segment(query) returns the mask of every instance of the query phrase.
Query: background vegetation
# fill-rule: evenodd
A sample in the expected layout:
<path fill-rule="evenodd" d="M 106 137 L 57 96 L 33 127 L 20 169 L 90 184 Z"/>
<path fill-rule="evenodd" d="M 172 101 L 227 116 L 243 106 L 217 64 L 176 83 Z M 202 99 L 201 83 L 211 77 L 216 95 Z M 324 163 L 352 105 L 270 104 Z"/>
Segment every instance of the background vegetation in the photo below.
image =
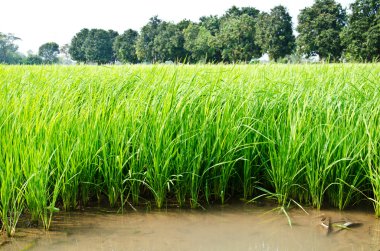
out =
<path fill-rule="evenodd" d="M 291 17 L 284 6 L 276 6 L 268 13 L 262 12 L 252 7 L 238 8 L 234 6 L 229 9 L 221 16 L 202 16 L 198 23 L 186 19 L 176 23 L 163 21 L 157 17 L 152 17 L 149 21 L 139 32 L 129 29 L 122 34 L 112 30 L 92 29 L 81 29 L 72 39 L 70 45 L 61 46 L 61 51 L 66 59 L 70 58 L 78 63 L 112 64 L 116 62 L 129 63 L 147 63 L 182 62 L 191 63 L 206 62 L 217 63 L 222 62 L 227 63 L 254 62 L 264 54 L 268 54 L 270 59 L 277 62 L 289 62 L 300 63 L 302 58 L 316 56 L 324 62 L 369 62 L 378 61 L 380 57 L 380 0 L 355 0 L 348 11 L 334 0 L 315 0 L 313 5 L 300 11 L 298 18 L 297 37 L 294 37 Z M 31 54 L 24 58 L 16 52 L 17 48 L 14 43 L 18 38 L 10 34 L 0 34 L 0 63 L 13 64 L 50 64 L 58 61 L 55 47 L 47 47 L 51 42 L 41 46 L 45 52 L 56 56 L 47 58 L 43 54 L 35 55 Z"/>

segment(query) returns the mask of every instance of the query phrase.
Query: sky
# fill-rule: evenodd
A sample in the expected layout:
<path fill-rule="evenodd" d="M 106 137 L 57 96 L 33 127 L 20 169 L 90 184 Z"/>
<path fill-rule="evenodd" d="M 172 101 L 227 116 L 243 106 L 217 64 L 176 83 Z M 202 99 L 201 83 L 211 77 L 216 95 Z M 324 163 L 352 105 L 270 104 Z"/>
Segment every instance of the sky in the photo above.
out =
<path fill-rule="evenodd" d="M 11 33 L 23 40 L 18 42 L 20 52 L 26 53 L 29 49 L 36 53 L 40 45 L 47 42 L 56 42 L 61 46 L 70 42 L 73 36 L 83 28 L 91 28 L 112 29 L 121 33 L 129 28 L 139 30 L 148 22 L 150 17 L 157 15 L 161 20 L 177 22 L 185 18 L 197 22 L 201 16 L 210 15 L 221 15 L 233 5 L 240 7 L 250 6 L 266 12 L 278 5 L 282 5 L 288 8 L 290 14 L 293 18 L 293 25 L 296 25 L 299 10 L 312 5 L 315 0 L 216 0 L 100 0 L 3 0 L 0 6 L 0 33 Z M 355 0 L 335 0 L 347 8 Z"/>

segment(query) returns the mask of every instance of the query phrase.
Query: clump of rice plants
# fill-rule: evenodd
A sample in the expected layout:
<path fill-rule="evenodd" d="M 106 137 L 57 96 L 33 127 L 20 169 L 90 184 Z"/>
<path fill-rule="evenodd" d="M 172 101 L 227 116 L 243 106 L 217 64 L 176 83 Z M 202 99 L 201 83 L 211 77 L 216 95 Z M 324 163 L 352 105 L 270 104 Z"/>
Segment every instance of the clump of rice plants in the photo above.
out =
<path fill-rule="evenodd" d="M 153 200 L 158 208 L 173 205 L 197 207 L 210 203 L 226 203 L 233 197 L 247 200 L 262 196 L 274 197 L 283 208 L 291 201 L 316 207 L 332 206 L 343 209 L 365 199 L 373 203 L 376 216 L 380 216 L 380 188 L 379 119 L 380 109 L 378 81 L 380 77 L 380 64 L 356 65 L 251 65 L 231 66 L 192 65 L 111 66 L 0 66 L 0 198 L 1 224 L 8 235 L 14 235 L 19 217 L 23 213 L 49 230 L 53 214 L 60 209 L 73 210 L 106 198 L 110 207 L 124 207 L 126 203 L 133 205 Z"/>

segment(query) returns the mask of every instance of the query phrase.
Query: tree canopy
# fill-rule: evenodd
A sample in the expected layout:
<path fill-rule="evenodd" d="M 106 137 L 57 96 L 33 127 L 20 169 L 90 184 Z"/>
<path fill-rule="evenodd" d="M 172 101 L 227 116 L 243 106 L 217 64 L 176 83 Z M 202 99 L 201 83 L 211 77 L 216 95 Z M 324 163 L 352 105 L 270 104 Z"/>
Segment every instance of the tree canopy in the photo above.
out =
<path fill-rule="evenodd" d="M 21 56 L 17 53 L 18 47 L 15 43 L 17 41 L 21 39 L 17 37 L 12 34 L 4 34 L 0 32 L 0 64 L 17 64 L 21 62 Z"/>
<path fill-rule="evenodd" d="M 232 6 L 231 8 L 227 10 L 223 17 L 238 17 L 243 15 L 247 15 L 253 18 L 255 18 L 259 15 L 260 11 L 253 7 L 245 7 L 239 8 L 235 6 Z"/>
<path fill-rule="evenodd" d="M 339 3 L 337 3 L 333 0 L 316 0 L 313 5 L 302 10 L 301 11 L 298 17 L 298 23 L 297 30 L 299 34 L 297 38 L 297 42 L 300 53 L 310 56 L 318 55 L 323 60 L 327 59 L 334 61 L 340 59 L 343 49 L 340 37 L 341 32 L 346 23 L 346 12 Z"/>
<path fill-rule="evenodd" d="M 157 59 L 158 55 L 156 55 L 156 51 L 154 48 L 154 41 L 159 31 L 159 26 L 162 21 L 157 16 L 153 16 L 155 17 L 150 18 L 149 22 L 144 26 L 142 27 L 139 38 L 137 39 L 136 46 L 136 53 L 139 60 L 143 62 L 156 62 L 158 58 Z"/>
<path fill-rule="evenodd" d="M 285 7 L 280 5 L 273 8 L 268 13 L 260 11 L 253 7 L 241 7 L 233 6 L 220 16 L 214 15 L 202 16 L 197 23 L 186 18 L 177 23 L 164 21 L 155 16 L 151 17 L 147 23 L 139 31 L 128 29 L 121 34 L 113 30 L 93 29 L 84 28 L 74 35 L 70 43 L 59 48 L 58 44 L 52 42 L 41 45 L 38 55 L 30 55 L 26 57 L 18 52 L 16 42 L 19 38 L 11 34 L 0 33 L 0 63 L 7 64 L 39 64 L 41 59 L 45 64 L 58 63 L 72 63 L 71 59 L 79 63 L 111 64 L 118 61 L 122 63 L 162 63 L 168 61 L 194 63 L 225 63 L 250 62 L 268 53 L 270 60 L 277 62 L 286 62 L 286 59 L 295 59 L 299 61 L 312 56 L 318 56 L 321 61 L 380 61 L 380 0 L 353 0 L 348 16 L 341 5 L 334 0 L 315 0 L 312 5 L 301 10 L 298 16 L 297 37 L 293 35 L 292 19 Z M 60 61 L 56 58 L 61 48 Z"/>
<path fill-rule="evenodd" d="M 110 31 L 106 31 L 102 29 L 91 29 L 88 34 L 86 39 L 83 45 L 86 61 L 95 63 L 100 64 L 113 63 L 115 58 L 113 48 L 112 48 L 115 37 L 115 32 L 111 30 Z"/>
<path fill-rule="evenodd" d="M 40 65 L 44 64 L 44 62 L 42 58 L 40 56 L 31 54 L 27 56 L 24 61 L 24 64 L 29 65 Z"/>
<path fill-rule="evenodd" d="M 271 10 L 269 14 L 265 13 L 262 13 L 259 18 L 256 25 L 256 36 L 257 44 L 261 47 L 263 52 L 268 53 L 270 59 L 277 61 L 281 58 L 291 54 L 295 48 L 295 38 L 293 34 L 292 23 L 291 17 L 285 7 L 280 5 L 275 7 Z"/>
<path fill-rule="evenodd" d="M 114 63 L 116 59 L 116 54 L 113 49 L 113 44 L 115 41 L 118 34 L 116 31 L 111 30 L 107 31 L 102 29 L 83 29 L 76 34 L 73 38 L 70 46 L 69 53 L 73 59 L 79 62 L 90 62 L 99 64 Z"/>
<path fill-rule="evenodd" d="M 347 59 L 351 59 L 355 61 L 367 61 L 380 60 L 380 0 L 357 0 L 350 6 L 351 12 L 348 18 L 348 25 L 344 30 L 342 36 L 343 42 L 346 48 L 345 52 L 345 56 Z"/>
<path fill-rule="evenodd" d="M 191 24 L 183 31 L 185 40 L 184 44 L 184 48 L 189 52 L 189 56 L 188 60 L 191 62 L 208 62 L 212 61 L 214 57 L 217 54 L 214 46 L 213 48 L 214 38 L 209 30 L 203 26 L 196 24 Z"/>
<path fill-rule="evenodd" d="M 86 63 L 87 61 L 84 48 L 84 44 L 89 33 L 89 29 L 85 28 L 81 30 L 72 38 L 69 50 L 69 54 L 70 54 L 72 59 L 80 63 L 82 63 L 80 62 Z"/>
<path fill-rule="evenodd" d="M 49 42 L 40 46 L 39 49 L 38 54 L 42 59 L 45 64 L 51 64 L 56 63 L 58 62 L 59 46 L 57 43 L 53 42 Z"/>
<path fill-rule="evenodd" d="M 128 29 L 122 34 L 116 37 L 114 42 L 113 45 L 113 50 L 114 50 L 116 54 L 116 58 L 121 62 L 126 63 L 137 63 L 138 59 L 136 53 L 136 43 L 138 36 L 138 32 L 134 30 L 130 29 Z"/>
<path fill-rule="evenodd" d="M 221 23 L 220 32 L 217 37 L 218 42 L 221 50 L 223 60 L 226 62 L 245 62 L 249 61 L 254 57 L 261 57 L 261 49 L 255 42 L 255 27 L 256 19 L 246 14 L 244 14 L 239 16 L 233 15 L 224 19 Z"/>
<path fill-rule="evenodd" d="M 186 56 L 186 52 L 184 50 L 184 38 L 183 34 L 179 28 L 174 23 L 166 22 L 161 22 L 158 27 L 158 32 L 154 39 L 154 53 L 158 62 L 173 61 L 181 61 Z"/>

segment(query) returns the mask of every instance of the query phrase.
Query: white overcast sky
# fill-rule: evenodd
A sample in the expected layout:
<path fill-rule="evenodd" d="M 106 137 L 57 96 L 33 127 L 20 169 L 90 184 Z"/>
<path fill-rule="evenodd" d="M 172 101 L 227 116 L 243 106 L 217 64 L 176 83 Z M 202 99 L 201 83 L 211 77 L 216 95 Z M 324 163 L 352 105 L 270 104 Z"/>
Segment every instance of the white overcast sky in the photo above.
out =
<path fill-rule="evenodd" d="M 60 45 L 70 42 L 71 38 L 82 28 L 93 28 L 112 29 L 121 33 L 125 30 L 130 28 L 138 30 L 154 15 L 158 15 L 160 19 L 177 22 L 185 18 L 196 21 L 203 15 L 221 15 L 234 4 L 239 7 L 248 6 L 254 7 L 262 11 L 268 11 L 275 6 L 280 4 L 286 6 L 293 18 L 293 24 L 297 21 L 299 10 L 312 5 L 314 0 L 236 0 L 132 0 L 67 0 L 63 1 L 55 0 L 1 0 L 0 7 L 0 32 L 13 34 L 23 39 L 19 43 L 20 51 L 24 52 L 30 50 L 37 52 L 40 45 L 46 42 L 56 42 Z M 346 8 L 355 0 L 336 0 Z"/>

